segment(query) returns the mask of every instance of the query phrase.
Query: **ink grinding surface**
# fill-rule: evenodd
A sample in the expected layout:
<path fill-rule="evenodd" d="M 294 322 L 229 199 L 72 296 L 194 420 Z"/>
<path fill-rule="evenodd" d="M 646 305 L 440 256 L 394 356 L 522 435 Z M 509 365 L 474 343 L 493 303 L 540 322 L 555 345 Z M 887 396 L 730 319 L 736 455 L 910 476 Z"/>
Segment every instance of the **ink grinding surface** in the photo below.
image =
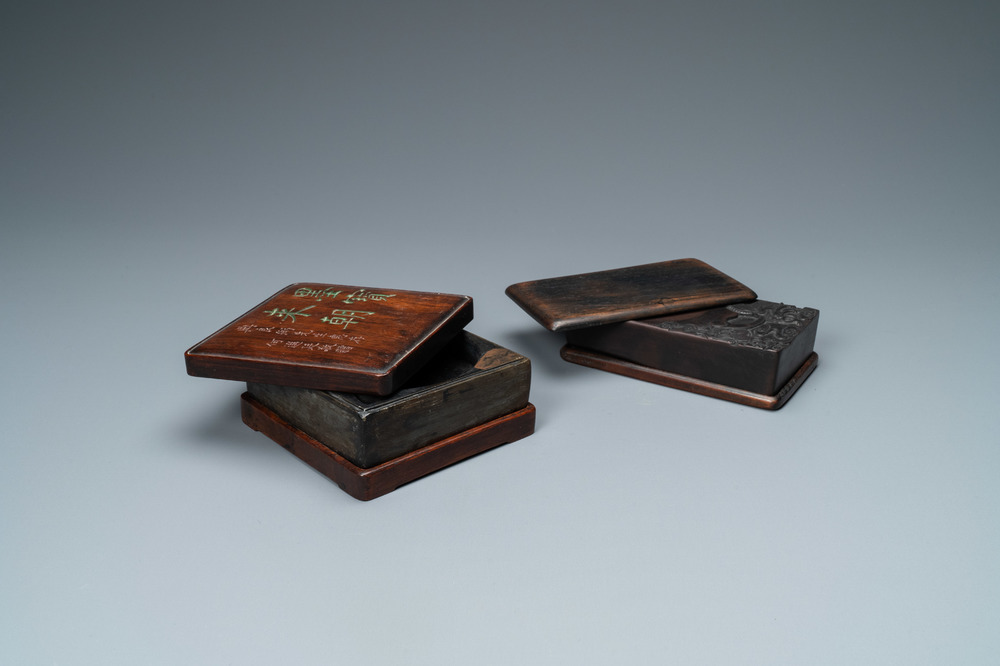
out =
<path fill-rule="evenodd" d="M 312 283 L 298 283 L 286 287 L 184 353 L 188 374 L 196 376 L 365 394 L 386 395 L 393 393 L 473 319 L 473 299 L 462 295 Z"/>

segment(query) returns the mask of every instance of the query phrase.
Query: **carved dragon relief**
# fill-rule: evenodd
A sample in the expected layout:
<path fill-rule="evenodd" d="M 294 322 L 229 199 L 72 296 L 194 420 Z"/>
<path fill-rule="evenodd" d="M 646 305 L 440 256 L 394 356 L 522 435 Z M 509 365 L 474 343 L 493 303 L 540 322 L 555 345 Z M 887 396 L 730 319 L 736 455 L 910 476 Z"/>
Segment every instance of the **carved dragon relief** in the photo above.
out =
<path fill-rule="evenodd" d="M 819 314 L 818 310 L 764 301 L 756 301 L 747 303 L 732 304 L 724 308 L 734 314 L 726 317 L 724 323 L 662 320 L 656 323 L 659 328 L 687 333 L 736 345 L 771 351 L 778 351 L 787 347 L 804 328 Z"/>

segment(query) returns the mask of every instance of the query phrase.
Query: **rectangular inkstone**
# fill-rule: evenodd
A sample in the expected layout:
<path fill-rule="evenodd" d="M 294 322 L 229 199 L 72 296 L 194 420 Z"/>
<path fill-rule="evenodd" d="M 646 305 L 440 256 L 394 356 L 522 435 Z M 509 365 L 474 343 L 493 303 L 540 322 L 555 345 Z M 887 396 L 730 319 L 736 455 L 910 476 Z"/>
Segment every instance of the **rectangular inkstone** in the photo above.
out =
<path fill-rule="evenodd" d="M 568 345 L 597 352 L 659 370 L 767 396 L 776 395 L 812 354 L 819 317 L 819 310 L 759 300 L 667 316 L 633 320 L 607 325 L 566 331 Z"/>
<path fill-rule="evenodd" d="M 287 422 L 361 468 L 370 468 L 528 406 L 530 382 L 530 361 L 525 357 L 463 330 L 397 392 L 385 397 L 318 390 L 252 382 L 248 383 L 248 393 Z"/>

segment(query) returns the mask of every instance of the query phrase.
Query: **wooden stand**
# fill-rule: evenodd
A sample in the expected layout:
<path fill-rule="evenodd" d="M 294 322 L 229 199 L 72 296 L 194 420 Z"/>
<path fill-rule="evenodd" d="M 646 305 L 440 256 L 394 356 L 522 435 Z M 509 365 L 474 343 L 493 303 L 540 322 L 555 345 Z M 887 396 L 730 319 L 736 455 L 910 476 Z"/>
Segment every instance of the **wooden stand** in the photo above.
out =
<path fill-rule="evenodd" d="M 388 493 L 405 484 L 488 450 L 533 434 L 535 421 L 535 408 L 530 403 L 522 409 L 370 468 L 359 468 L 320 442 L 299 430 L 259 402 L 249 392 L 242 395 L 242 418 L 245 424 L 267 436 L 309 465 L 335 482 L 346 492 L 357 499 L 367 501 Z"/>
<path fill-rule="evenodd" d="M 780 390 L 775 395 L 763 395 L 648 367 L 567 344 L 561 350 L 560 354 L 564 360 L 581 365 L 665 386 L 738 403 L 747 406 L 770 410 L 776 410 L 781 408 L 815 369 L 818 363 L 818 356 L 814 351 Z"/>

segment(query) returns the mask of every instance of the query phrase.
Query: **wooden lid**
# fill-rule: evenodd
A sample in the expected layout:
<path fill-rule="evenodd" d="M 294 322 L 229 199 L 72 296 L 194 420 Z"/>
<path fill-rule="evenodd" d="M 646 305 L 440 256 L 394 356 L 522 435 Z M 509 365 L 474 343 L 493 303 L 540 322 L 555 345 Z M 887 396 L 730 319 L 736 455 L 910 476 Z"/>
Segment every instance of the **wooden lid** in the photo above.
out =
<path fill-rule="evenodd" d="M 388 395 L 394 392 L 473 318 L 473 302 L 469 296 L 327 284 L 301 283 L 288 286 L 184 353 L 189 375 L 346 392 Z"/>
<path fill-rule="evenodd" d="M 507 288 L 506 294 L 547 329 L 554 331 L 562 331 L 635 319 L 709 308 L 756 299 L 756 294 L 749 288 L 700 260 L 688 258 L 610 270 L 518 283 Z"/>

